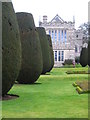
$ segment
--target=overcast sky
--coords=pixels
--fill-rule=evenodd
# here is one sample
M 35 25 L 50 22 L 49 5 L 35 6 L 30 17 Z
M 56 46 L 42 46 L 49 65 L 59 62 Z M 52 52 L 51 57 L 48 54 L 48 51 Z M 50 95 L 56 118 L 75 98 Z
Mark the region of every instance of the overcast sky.
M 42 20 L 43 15 L 47 15 L 48 17 L 48 21 L 52 20 L 55 16 L 57 13 L 63 20 L 68 21 L 73 21 L 73 16 L 75 16 L 76 28 L 81 24 L 88 21 L 88 4 L 89 0 L 12 0 L 12 2 L 14 6 L 15 12 L 27 12 L 32 13 L 34 18 L 35 24 L 37 27 L 39 24 L 39 20 L 43 21 Z

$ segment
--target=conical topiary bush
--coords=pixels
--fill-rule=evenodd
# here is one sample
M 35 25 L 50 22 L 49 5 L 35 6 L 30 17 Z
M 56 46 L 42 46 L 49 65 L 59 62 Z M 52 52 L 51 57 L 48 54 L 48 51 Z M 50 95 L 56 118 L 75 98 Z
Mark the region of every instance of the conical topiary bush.
M 2 94 L 3 96 L 10 90 L 14 83 L 14 82 L 17 78 L 19 73 L 21 62 L 21 45 L 20 41 L 19 30 L 17 22 L 16 15 L 14 11 L 13 6 L 11 2 L 2 2 Z M 1 96 L 1 92 L 0 94 Z
M 88 29 L 88 36 L 89 34 L 88 43 L 88 64 L 90 68 L 90 24 L 89 22 Z
M 19 26 L 20 34 L 21 43 L 22 49 L 22 63 L 20 73 L 17 80 L 19 83 L 30 84 L 34 83 L 39 77 L 41 74 L 43 65 L 42 62 L 42 54 L 40 42 L 37 30 L 35 26 L 34 21 L 32 14 L 28 13 L 21 12 L 17 13 L 16 14 Z
M 52 44 L 51 37 L 50 35 L 47 35 L 49 45 L 49 49 L 50 59 L 51 62 L 49 63 L 51 63 L 50 68 L 48 71 L 49 73 L 51 71 L 54 65 L 54 57 Z
M 90 68 L 90 40 L 89 40 L 89 42 L 88 42 L 88 64 Z M 90 39 L 90 38 L 89 38 Z
M 50 54 L 49 49 L 49 45 L 47 37 L 45 30 L 45 28 L 41 27 L 37 27 L 37 30 L 38 32 L 41 45 L 42 52 L 43 62 L 43 69 L 42 74 L 44 74 L 50 70 L 51 63 L 50 56 L 49 52 Z
M 85 67 L 88 63 L 88 49 L 84 47 L 85 48 L 82 48 L 80 56 L 80 64 L 83 66 L 81 67 Z

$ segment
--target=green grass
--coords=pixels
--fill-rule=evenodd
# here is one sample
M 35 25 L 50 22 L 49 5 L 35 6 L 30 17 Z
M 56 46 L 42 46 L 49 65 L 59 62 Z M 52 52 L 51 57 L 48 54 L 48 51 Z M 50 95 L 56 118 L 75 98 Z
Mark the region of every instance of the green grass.
M 88 75 L 86 74 L 77 74 L 71 75 L 73 74 L 67 75 L 66 72 L 68 70 L 83 70 L 88 68 L 54 68 L 51 72 L 46 75 L 41 75 L 36 84 L 32 85 L 21 85 L 15 84 L 9 93 L 14 94 L 16 94 L 20 96 L 19 98 L 7 101 L 3 101 L 2 104 L 2 114 L 3 118 L 88 118 L 88 94 L 83 94 L 79 95 L 76 91 L 72 84 L 73 83 L 77 80 L 83 81 L 88 79 Z

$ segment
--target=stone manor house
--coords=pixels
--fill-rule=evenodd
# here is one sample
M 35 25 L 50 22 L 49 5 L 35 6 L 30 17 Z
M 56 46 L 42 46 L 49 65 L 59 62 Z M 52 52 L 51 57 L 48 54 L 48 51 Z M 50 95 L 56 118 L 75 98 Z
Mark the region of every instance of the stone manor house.
M 82 46 L 83 42 L 82 44 L 83 33 L 80 31 L 75 29 L 75 20 L 73 16 L 73 21 L 71 22 L 70 20 L 69 22 L 65 21 L 57 14 L 49 23 L 47 20 L 47 16 L 43 16 L 43 22 L 39 21 L 39 27 L 44 27 L 46 31 L 46 34 L 49 34 L 51 36 L 53 48 L 54 56 L 54 63 L 55 61 L 54 67 L 59 67 L 63 64 L 61 63 L 64 63 L 65 59 L 73 59 L 75 62 L 75 57 L 80 56 L 80 52 L 82 48 Z

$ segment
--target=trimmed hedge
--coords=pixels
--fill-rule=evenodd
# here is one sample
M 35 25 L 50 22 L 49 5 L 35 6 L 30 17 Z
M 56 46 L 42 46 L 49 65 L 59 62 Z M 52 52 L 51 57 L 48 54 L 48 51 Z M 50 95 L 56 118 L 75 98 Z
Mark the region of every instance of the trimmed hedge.
M 42 74 L 44 74 L 50 70 L 51 66 L 50 53 L 49 55 L 50 52 L 49 45 L 47 37 L 45 30 L 45 28 L 41 27 L 37 27 L 37 30 L 38 32 L 41 45 L 42 53 L 43 65 L 43 69 Z
M 90 39 L 89 37 L 88 48 L 88 64 L 90 68 Z M 90 32 L 90 29 L 89 30 Z
M 76 91 L 80 94 L 84 93 L 84 92 L 78 85 L 76 88 Z
M 81 67 L 85 67 L 88 63 L 88 49 L 86 48 L 82 48 L 80 56 L 80 64 L 83 66 Z
M 66 71 L 67 74 L 90 74 L 88 71 L 72 71 L 68 70 L 70 71 Z
M 48 71 L 49 73 L 51 71 L 54 65 L 54 56 L 52 44 L 51 36 L 49 35 L 47 35 L 49 45 L 49 49 L 50 59 L 51 62 L 49 63 L 51 63 L 50 68 Z
M 21 46 L 19 32 L 18 24 L 16 19 L 16 15 L 14 11 L 13 6 L 11 2 L 2 2 L 2 94 L 3 96 L 10 90 L 18 76 L 21 64 Z M 1 97 L 1 92 L 0 95 Z
M 90 24 L 89 22 L 88 29 L 88 36 L 89 34 L 88 43 L 88 64 L 90 68 Z
M 78 65 L 80 62 L 80 57 L 75 57 L 75 61 Z
M 74 82 L 72 85 L 75 87 L 79 86 Z
M 66 59 L 63 64 L 64 65 L 72 65 L 73 64 L 73 60 L 71 59 Z
M 42 62 L 42 54 L 40 42 L 37 30 L 34 23 L 33 15 L 29 13 L 21 12 L 17 13 L 16 13 L 19 26 L 20 34 L 21 43 L 22 47 L 22 63 L 20 73 L 17 80 L 18 80 L 19 83 L 26 84 L 30 84 L 34 83 L 38 79 L 42 72 L 43 63 Z

